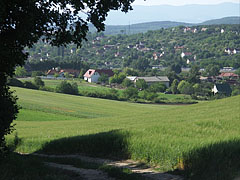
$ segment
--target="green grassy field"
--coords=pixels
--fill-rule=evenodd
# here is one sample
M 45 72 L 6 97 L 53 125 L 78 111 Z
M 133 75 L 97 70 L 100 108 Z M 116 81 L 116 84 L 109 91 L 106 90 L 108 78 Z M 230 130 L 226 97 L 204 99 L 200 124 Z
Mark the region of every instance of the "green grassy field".
M 38 151 L 55 154 L 84 153 L 94 156 L 108 156 L 127 157 L 140 160 L 156 165 L 162 170 L 184 169 L 185 175 L 194 179 L 202 178 L 213 179 L 225 179 L 235 176 L 240 165 L 240 96 L 209 102 L 203 102 L 193 105 L 176 106 L 172 105 L 147 105 L 76 96 L 33 90 L 18 88 L 11 88 L 15 90 L 19 98 L 18 102 L 22 108 L 16 122 L 16 131 L 21 141 L 17 151 L 30 153 Z M 9 143 L 13 140 L 13 135 L 7 137 Z
M 83 80 L 75 79 L 71 79 L 67 81 L 71 83 L 77 83 L 78 87 L 79 94 L 83 96 L 98 97 L 100 97 L 96 95 L 101 95 L 102 93 L 102 98 L 105 96 L 106 99 L 106 95 L 104 94 L 111 94 L 111 92 L 112 88 L 93 83 L 88 83 Z M 172 94 L 156 93 L 158 94 L 158 98 L 161 98 L 162 103 L 173 103 L 180 104 L 184 103 L 187 104 L 191 103 L 195 103 L 197 101 L 192 100 L 191 96 L 190 95 L 176 94 Z M 43 79 L 45 86 L 46 87 L 51 88 L 51 91 L 54 91 L 57 85 L 58 85 L 64 80 L 48 79 Z M 121 97 L 123 96 L 123 89 L 115 89 L 117 93 L 118 96 Z M 18 80 L 25 81 L 32 81 L 33 83 L 33 78 L 21 78 Z M 140 101 L 144 102 L 148 102 L 149 101 L 143 100 Z M 93 93 L 93 95 L 90 94 Z

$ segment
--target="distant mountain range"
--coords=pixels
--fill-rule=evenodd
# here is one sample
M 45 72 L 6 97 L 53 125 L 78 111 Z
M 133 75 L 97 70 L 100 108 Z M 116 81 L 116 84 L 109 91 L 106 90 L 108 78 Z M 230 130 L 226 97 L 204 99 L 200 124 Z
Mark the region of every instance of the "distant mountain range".
M 204 5 L 193 5 L 173 6 L 169 5 L 147 6 L 133 6 L 133 10 L 125 14 L 120 11 L 111 11 L 108 16 L 106 22 L 107 25 L 124 25 L 142 23 L 148 22 L 165 21 L 185 22 L 188 23 L 199 23 L 213 19 L 217 19 L 225 17 L 238 16 L 240 15 L 240 3 L 220 3 L 222 4 Z
M 205 21 L 201 23 L 187 23 L 183 22 L 167 21 L 159 21 L 153 22 L 141 23 L 129 25 L 106 25 L 106 27 L 104 33 L 105 34 L 111 35 L 120 34 L 129 34 L 142 33 L 146 32 L 150 30 L 157 30 L 163 28 L 167 28 L 179 26 L 187 26 L 206 25 L 226 24 L 240 24 L 240 16 L 237 16 L 233 17 L 228 17 L 217 19 L 216 19 Z M 97 30 L 92 26 L 94 25 L 90 25 L 90 31 L 93 32 Z

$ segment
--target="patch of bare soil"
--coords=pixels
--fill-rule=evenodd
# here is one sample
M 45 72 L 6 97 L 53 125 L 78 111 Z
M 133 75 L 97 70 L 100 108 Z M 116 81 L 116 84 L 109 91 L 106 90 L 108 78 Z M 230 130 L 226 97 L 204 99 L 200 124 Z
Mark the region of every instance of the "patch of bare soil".
M 130 160 L 115 161 L 107 159 L 98 158 L 94 158 L 81 155 L 52 155 L 38 154 L 34 153 L 33 155 L 44 157 L 53 158 L 72 158 L 79 159 L 86 162 L 98 164 L 105 164 L 111 166 L 122 168 L 127 168 L 131 170 L 131 171 L 135 173 L 140 174 L 147 179 L 152 180 L 183 180 L 183 178 L 179 176 L 161 172 L 159 172 L 152 168 L 147 166 L 142 163 L 136 161 Z M 99 170 L 92 170 L 88 172 L 95 171 L 97 172 L 92 172 L 94 175 L 92 177 L 97 176 L 97 179 L 100 179 L 100 177 L 104 178 L 111 179 L 105 175 L 101 176 L 95 174 L 99 172 Z M 76 169 L 72 166 L 66 165 L 60 165 L 63 167 L 67 167 L 65 168 L 61 168 L 63 169 L 70 168 L 67 170 Z M 88 170 L 87 168 L 85 172 L 81 168 L 78 173 L 83 172 L 87 174 Z M 56 163 L 52 163 L 50 164 L 54 164 Z M 88 175 L 84 176 L 87 177 Z M 80 168 L 75 168 L 78 169 Z M 91 177 L 90 175 L 88 176 Z

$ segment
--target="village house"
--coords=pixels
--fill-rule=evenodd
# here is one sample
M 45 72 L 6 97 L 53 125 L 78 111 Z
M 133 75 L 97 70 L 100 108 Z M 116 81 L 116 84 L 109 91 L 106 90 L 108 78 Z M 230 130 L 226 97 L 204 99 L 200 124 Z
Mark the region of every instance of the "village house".
M 49 70 L 48 70 L 46 74 L 47 76 L 47 78 L 54 78 L 54 75 L 59 73 L 59 72 L 57 68 L 53 68 Z
M 230 85 L 226 83 L 224 84 L 215 84 L 213 88 L 212 87 L 212 91 L 214 95 L 219 94 L 227 95 L 227 96 L 231 95 L 232 91 Z
M 240 77 L 236 74 L 231 72 L 223 72 L 217 77 L 220 77 L 222 79 L 227 79 L 225 78 L 230 79 L 237 79 Z
M 186 53 L 182 52 L 181 55 L 182 59 L 183 58 L 187 56 L 191 56 L 193 54 L 190 52 L 184 52 Z
M 153 55 L 153 59 L 156 60 L 160 59 L 162 56 L 163 58 L 164 52 L 160 53 L 158 52 L 154 52 Z
M 90 83 L 97 83 L 100 76 L 104 74 L 108 76 L 109 77 L 113 76 L 114 74 L 112 70 L 110 69 L 89 69 L 84 75 L 84 80 L 85 80 Z
M 154 76 L 152 77 L 136 77 L 134 81 L 136 83 L 137 80 L 141 79 L 145 80 L 145 82 L 149 85 L 153 84 L 154 83 L 161 83 L 165 85 L 166 85 L 167 88 L 169 88 L 169 83 L 170 81 L 167 76 Z

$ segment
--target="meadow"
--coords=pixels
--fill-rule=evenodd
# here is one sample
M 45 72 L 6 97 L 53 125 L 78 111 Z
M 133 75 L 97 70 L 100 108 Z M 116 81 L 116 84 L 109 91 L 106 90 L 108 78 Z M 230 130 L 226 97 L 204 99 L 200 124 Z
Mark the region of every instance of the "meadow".
M 89 97 L 94 97 L 106 99 L 111 99 L 124 101 L 128 100 L 123 96 L 124 89 L 115 88 L 111 88 L 108 86 L 104 86 L 99 84 L 93 83 L 88 83 L 81 79 L 69 79 L 66 81 L 72 84 L 72 83 L 76 83 L 78 87 L 78 91 L 79 95 Z M 161 92 L 157 93 L 157 98 L 159 102 L 153 100 L 151 101 L 144 99 L 138 98 L 138 100 L 134 100 L 134 102 L 145 103 L 156 103 L 177 104 L 190 104 L 197 103 L 197 101 L 192 99 L 190 95 L 178 94 L 170 94 L 160 93 Z M 46 88 L 44 89 L 49 91 L 54 92 L 57 86 L 64 80 L 58 79 L 42 79 L 44 82 Z M 23 83 L 25 81 L 29 81 L 34 82 L 32 78 L 20 78 L 19 81 L 20 79 Z
M 195 179 L 230 179 L 239 174 L 240 162 L 240 96 L 237 96 L 209 102 L 203 102 L 192 105 L 160 105 L 140 104 L 109 100 L 69 95 L 13 87 L 16 93 L 19 98 L 18 103 L 22 108 L 16 122 L 16 133 L 21 142 L 15 151 L 28 153 L 37 152 L 52 154 L 63 154 L 84 153 L 91 156 L 105 157 L 126 158 L 141 160 L 154 166 L 162 171 L 170 171 L 178 169 L 182 173 L 188 178 Z M 6 138 L 9 143 L 13 141 L 14 137 L 14 133 Z

